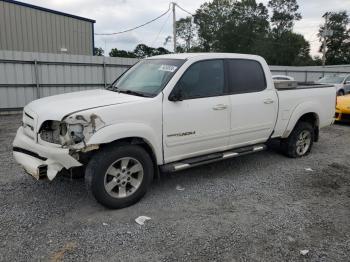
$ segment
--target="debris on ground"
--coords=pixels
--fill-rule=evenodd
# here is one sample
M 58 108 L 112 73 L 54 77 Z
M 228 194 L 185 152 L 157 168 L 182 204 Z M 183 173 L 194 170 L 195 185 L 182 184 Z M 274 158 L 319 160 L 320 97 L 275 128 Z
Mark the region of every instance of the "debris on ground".
M 305 168 L 305 171 L 311 172 L 316 171 L 311 168 Z
M 139 224 L 140 225 L 144 225 L 145 221 L 150 220 L 151 220 L 151 218 L 146 216 L 139 216 L 139 217 L 135 219 L 135 222 Z
M 309 252 L 309 250 L 300 250 L 300 254 L 304 256 L 306 256 Z
M 176 190 L 180 191 L 184 191 L 185 189 L 185 188 L 179 185 L 177 185 L 176 188 Z
M 50 260 L 52 262 L 56 262 L 63 261 L 64 259 L 65 254 L 69 252 L 73 252 L 76 248 L 77 246 L 76 242 L 67 242 L 60 250 L 56 252 L 51 255 Z
M 101 224 L 104 226 L 108 226 L 108 224 L 104 222 Z
M 287 237 L 288 241 L 293 242 L 295 242 L 295 239 L 293 237 L 289 236 Z

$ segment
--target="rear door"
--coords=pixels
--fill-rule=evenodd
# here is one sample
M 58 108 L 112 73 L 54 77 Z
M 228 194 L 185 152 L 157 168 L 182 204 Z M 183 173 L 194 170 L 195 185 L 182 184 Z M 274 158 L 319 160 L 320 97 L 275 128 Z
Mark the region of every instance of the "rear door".
M 181 159 L 197 156 L 217 151 L 224 150 L 228 144 L 230 128 L 230 105 L 229 97 L 225 92 L 224 61 L 221 59 L 198 61 L 189 67 L 184 73 L 176 85 L 173 90 L 181 90 L 181 97 L 182 101 L 169 101 L 169 97 L 164 97 L 163 108 L 163 130 L 164 158 L 166 163 L 175 161 Z
M 278 98 L 275 90 L 271 84 L 268 88 L 265 76 L 268 72 L 265 72 L 260 62 L 254 60 L 244 59 L 228 59 L 226 62 L 226 70 L 228 78 L 228 87 L 230 95 L 231 113 L 231 123 L 229 143 L 230 147 L 244 146 L 266 141 L 272 133 L 277 118 L 278 104 Z

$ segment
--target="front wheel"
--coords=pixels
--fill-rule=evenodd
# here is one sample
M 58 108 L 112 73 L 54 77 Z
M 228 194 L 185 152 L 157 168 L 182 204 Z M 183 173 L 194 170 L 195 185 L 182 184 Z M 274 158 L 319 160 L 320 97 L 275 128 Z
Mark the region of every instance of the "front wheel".
M 298 122 L 289 137 L 282 141 L 281 144 L 283 150 L 286 155 L 290 157 L 295 158 L 302 157 L 310 153 L 311 149 L 313 145 L 314 137 L 314 130 L 311 124 L 307 122 Z
M 135 145 L 126 145 L 122 146 L 111 146 L 104 148 L 99 152 L 94 155 L 87 166 L 86 171 L 85 178 L 88 190 L 89 190 L 99 203 L 109 208 L 117 209 L 129 206 L 140 200 L 146 192 L 152 180 L 154 171 L 152 161 L 149 155 L 142 147 Z

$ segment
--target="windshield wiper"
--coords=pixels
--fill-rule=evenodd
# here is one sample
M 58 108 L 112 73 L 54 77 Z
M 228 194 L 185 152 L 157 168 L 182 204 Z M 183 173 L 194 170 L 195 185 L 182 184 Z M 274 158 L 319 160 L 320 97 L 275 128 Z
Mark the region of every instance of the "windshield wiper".
M 144 97 L 151 97 L 152 95 L 137 91 L 130 90 L 120 89 L 116 86 L 110 86 L 106 88 L 107 90 L 114 91 L 119 93 L 123 93 L 133 95 Z
M 119 91 L 118 87 L 112 85 L 108 85 L 105 89 L 112 91 L 115 91 L 119 92 Z
M 141 92 L 137 91 L 130 90 L 118 89 L 117 88 L 117 92 L 122 93 L 133 95 L 137 96 L 146 97 L 151 97 L 151 95 Z

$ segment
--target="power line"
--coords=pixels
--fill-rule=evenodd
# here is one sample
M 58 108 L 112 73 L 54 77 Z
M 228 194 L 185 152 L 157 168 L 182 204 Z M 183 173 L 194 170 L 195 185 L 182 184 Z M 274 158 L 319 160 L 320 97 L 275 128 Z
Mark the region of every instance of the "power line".
M 156 41 L 157 41 L 159 36 L 163 30 L 165 26 L 169 20 L 171 13 L 169 13 L 169 14 L 161 27 L 160 30 L 157 35 L 155 39 L 153 40 L 152 45 L 153 46 Z
M 180 9 L 188 14 L 192 16 L 195 16 L 193 14 L 182 7 L 176 3 L 175 5 Z
M 170 4 L 168 8 L 169 9 L 157 17 L 145 23 L 132 28 L 117 32 L 111 33 L 95 33 L 95 35 L 116 35 L 132 31 L 147 25 L 159 19 L 165 15 L 170 11 Z

